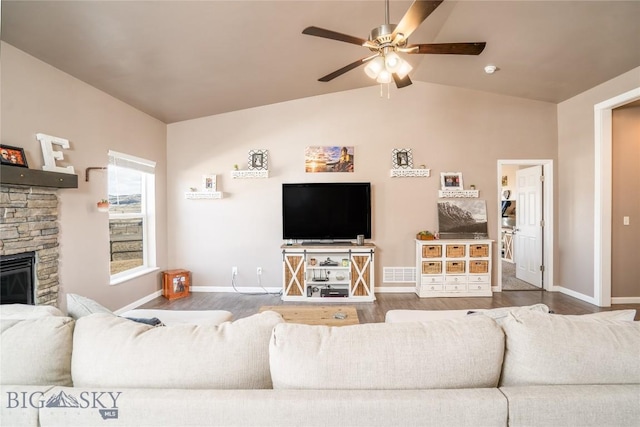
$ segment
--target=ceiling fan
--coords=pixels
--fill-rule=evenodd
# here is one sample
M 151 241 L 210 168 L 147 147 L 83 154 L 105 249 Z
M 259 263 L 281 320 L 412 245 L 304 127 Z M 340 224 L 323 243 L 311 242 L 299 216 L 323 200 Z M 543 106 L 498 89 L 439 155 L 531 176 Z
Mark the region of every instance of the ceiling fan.
M 442 54 L 465 55 L 479 55 L 486 46 L 486 42 L 419 44 L 408 44 L 408 38 L 431 13 L 441 4 L 443 0 L 427 1 L 415 0 L 398 24 L 389 24 L 389 0 L 385 0 L 385 24 L 371 30 L 368 40 L 313 26 L 308 27 L 303 30 L 303 34 L 335 40 L 362 46 L 369 49 L 374 54 L 360 59 L 318 79 L 323 82 L 328 82 L 363 64 L 368 63 L 365 69 L 366 74 L 380 83 L 389 83 L 393 80 L 398 88 L 406 87 L 412 83 L 408 75 L 412 68 L 410 64 L 401 58 L 396 52 L 411 54 Z

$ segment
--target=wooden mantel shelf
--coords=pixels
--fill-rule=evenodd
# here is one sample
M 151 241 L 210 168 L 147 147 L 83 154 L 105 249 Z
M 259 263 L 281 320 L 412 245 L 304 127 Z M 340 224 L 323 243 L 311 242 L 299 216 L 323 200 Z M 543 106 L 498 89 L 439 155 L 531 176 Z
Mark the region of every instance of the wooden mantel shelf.
M 0 184 L 5 185 L 17 185 L 41 187 L 66 188 L 78 188 L 78 179 L 77 175 L 24 168 L 14 166 L 0 165 Z

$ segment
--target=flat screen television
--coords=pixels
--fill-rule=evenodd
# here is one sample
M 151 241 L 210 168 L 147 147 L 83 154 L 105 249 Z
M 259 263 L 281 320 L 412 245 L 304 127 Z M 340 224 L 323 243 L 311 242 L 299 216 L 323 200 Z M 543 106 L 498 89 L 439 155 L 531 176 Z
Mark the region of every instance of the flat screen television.
M 362 234 L 366 239 L 371 239 L 371 183 L 348 182 L 350 183 L 304 183 L 294 184 L 284 183 L 282 190 L 283 222 L 283 238 L 307 241 L 355 240 L 357 235 Z

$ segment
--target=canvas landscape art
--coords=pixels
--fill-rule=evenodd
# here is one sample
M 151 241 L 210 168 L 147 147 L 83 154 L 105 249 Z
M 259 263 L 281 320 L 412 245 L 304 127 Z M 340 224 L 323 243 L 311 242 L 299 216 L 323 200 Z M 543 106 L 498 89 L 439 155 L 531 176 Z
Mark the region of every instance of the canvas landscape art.
M 447 200 L 438 202 L 438 215 L 439 233 L 442 238 L 483 238 L 487 236 L 488 229 L 487 226 L 486 201 L 482 200 Z

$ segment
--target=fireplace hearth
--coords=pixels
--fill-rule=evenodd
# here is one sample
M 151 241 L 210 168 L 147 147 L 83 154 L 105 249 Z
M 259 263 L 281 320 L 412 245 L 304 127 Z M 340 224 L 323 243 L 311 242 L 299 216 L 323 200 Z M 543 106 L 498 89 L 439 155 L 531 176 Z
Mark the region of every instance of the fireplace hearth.
M 35 252 L 28 252 L 19 254 L 0 257 L 0 304 L 12 304 L 16 303 L 34 305 L 34 276 Z

